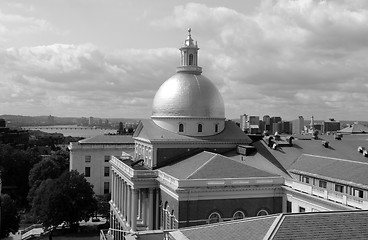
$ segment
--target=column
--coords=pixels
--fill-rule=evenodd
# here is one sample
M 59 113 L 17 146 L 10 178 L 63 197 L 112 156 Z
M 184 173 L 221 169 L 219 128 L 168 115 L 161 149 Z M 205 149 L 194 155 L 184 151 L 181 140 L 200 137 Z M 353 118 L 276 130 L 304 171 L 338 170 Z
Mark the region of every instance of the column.
M 128 189 L 127 204 L 127 222 L 128 226 L 131 226 L 131 194 L 132 196 L 131 188 L 129 185 L 128 187 L 127 191 Z
M 117 209 L 119 213 L 120 211 L 120 201 L 121 197 L 120 192 L 120 176 L 118 176 L 117 181 Z
M 149 194 L 148 198 L 149 202 L 148 207 L 148 228 L 149 230 L 153 230 L 153 218 L 154 206 L 153 193 L 153 189 L 150 188 L 148 191 L 149 191 L 148 196 Z
M 128 204 L 129 204 L 128 202 L 129 190 L 127 182 L 125 182 L 125 187 L 124 185 L 125 193 L 126 193 L 123 200 L 124 202 L 124 216 L 126 221 L 127 221 L 128 211 Z
M 112 190 L 111 199 L 114 204 L 115 204 L 115 174 L 112 170 L 112 177 L 111 175 L 112 180 L 111 183 L 112 181 L 111 192 Z
M 126 192 L 125 187 L 126 183 L 124 179 L 123 178 L 122 190 L 123 194 L 122 199 L 122 210 L 123 218 L 125 218 L 126 213 L 125 208 L 125 204 L 126 204 L 125 200 Z
M 146 200 L 147 198 L 146 189 L 141 189 L 141 206 L 142 216 L 141 214 L 142 218 L 142 223 L 143 225 L 147 225 L 147 205 Z
M 131 222 L 131 227 L 132 231 L 136 231 L 137 216 L 138 212 L 138 190 L 136 189 L 132 189 L 132 202 L 131 200 L 132 205 Z
M 160 201 L 159 190 L 160 189 L 156 188 L 156 199 L 155 214 L 156 214 L 155 217 L 155 229 L 160 229 L 160 220 L 159 218 L 160 214 L 159 203 Z

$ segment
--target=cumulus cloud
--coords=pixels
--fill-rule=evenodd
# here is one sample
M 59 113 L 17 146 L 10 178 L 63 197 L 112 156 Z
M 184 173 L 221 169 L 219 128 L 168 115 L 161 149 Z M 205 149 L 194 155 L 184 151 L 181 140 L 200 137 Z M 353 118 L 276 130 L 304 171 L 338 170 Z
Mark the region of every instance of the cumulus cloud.
M 301 114 L 313 114 L 328 119 L 327 113 L 342 119 L 348 117 L 343 113 L 348 107 L 351 111 L 362 112 L 366 104 L 354 104 L 359 99 L 367 99 L 363 96 L 367 89 L 366 85 L 368 74 L 366 68 L 368 48 L 368 7 L 364 1 L 357 1 L 353 4 L 349 1 L 325 1 L 300 0 L 296 1 L 263 1 L 254 13 L 248 15 L 223 7 L 209 7 L 203 4 L 193 3 L 175 7 L 172 15 L 152 23 L 156 26 L 162 26 L 166 28 L 183 28 L 189 25 L 205 40 L 200 43 L 204 50 L 204 63 L 207 67 L 205 72 L 213 78 L 221 88 L 228 109 L 233 117 L 235 110 L 239 115 L 243 112 L 256 115 L 269 114 L 278 114 L 292 119 Z M 326 111 L 327 108 L 333 108 L 332 112 Z
M 137 114 L 141 117 L 149 117 L 151 104 L 155 91 L 166 77 L 170 75 L 174 67 L 172 63 L 178 51 L 171 49 L 135 50 L 127 50 L 111 53 L 105 52 L 91 44 L 73 45 L 56 44 L 47 46 L 12 48 L 0 51 L 0 63 L 3 67 L 0 71 L 4 76 L 0 84 L 0 88 L 3 93 L 0 97 L 0 102 L 4 105 L 33 110 L 38 105 L 43 106 L 52 113 L 57 114 L 61 109 L 64 115 L 74 115 L 78 116 L 82 114 L 89 115 L 99 113 L 102 117 L 107 115 L 114 116 L 137 116 L 133 110 L 141 109 L 145 115 Z M 117 113 L 114 111 L 122 111 Z
M 326 119 L 333 117 L 337 119 L 367 119 L 368 95 L 368 71 L 366 66 L 368 61 L 368 3 L 364 1 L 317 1 L 309 0 L 283 1 L 265 0 L 251 13 L 243 13 L 234 9 L 222 7 L 212 7 L 197 3 L 190 3 L 174 7 L 164 18 L 149 21 L 152 27 L 168 31 L 193 27 L 192 35 L 199 45 L 200 49 L 199 61 L 206 75 L 218 86 L 225 100 L 227 117 L 237 117 L 242 114 L 281 116 L 286 119 L 294 119 L 301 114 L 307 117 L 313 115 L 317 118 Z M 54 44 L 35 47 L 11 48 L 0 50 L 1 79 L 0 84 L 0 107 L 4 109 L 16 108 L 29 109 L 36 106 L 42 106 L 47 113 L 59 115 L 61 108 L 63 115 L 84 116 L 93 115 L 127 117 L 133 116 L 146 117 L 150 115 L 152 99 L 161 83 L 175 73 L 179 60 L 178 50 L 169 48 L 155 49 L 125 49 L 111 51 L 92 44 Z M 46 20 L 0 13 L 0 37 L 12 32 L 51 30 L 52 26 Z M 13 30 L 9 26 L 9 22 L 15 23 Z M 144 18 L 148 21 L 150 16 Z

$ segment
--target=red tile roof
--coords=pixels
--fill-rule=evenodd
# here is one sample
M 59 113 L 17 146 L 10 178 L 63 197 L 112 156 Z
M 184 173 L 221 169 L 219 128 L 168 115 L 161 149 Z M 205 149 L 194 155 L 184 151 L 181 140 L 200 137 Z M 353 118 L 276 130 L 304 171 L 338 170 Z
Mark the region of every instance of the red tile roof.
M 234 122 L 230 121 L 225 121 L 225 130 L 215 135 L 209 136 L 199 137 L 195 137 L 183 135 L 168 131 L 158 126 L 150 119 L 143 119 L 140 123 L 133 137 L 137 139 L 146 139 L 152 142 L 189 142 L 207 142 L 224 143 L 245 144 L 249 144 L 251 141 L 249 137 L 243 132 L 241 130 Z
M 278 176 L 278 175 L 269 173 L 244 164 L 224 156 L 214 153 L 205 151 L 200 153 L 176 163 L 160 168 L 160 170 L 178 179 L 205 179 L 228 178 L 236 178 L 259 177 L 269 177 Z
M 79 143 L 84 144 L 133 144 L 134 146 L 134 140 L 131 135 L 99 135 L 86 139 L 80 140 Z
M 172 239 L 179 240 L 227 240 L 250 239 L 254 240 L 261 239 L 275 240 L 288 239 L 299 240 L 322 239 L 368 239 L 368 211 L 340 211 L 338 212 L 321 212 L 299 213 L 285 213 L 259 217 L 247 218 L 241 220 L 231 221 L 188 228 L 184 228 L 170 233 Z
M 181 229 L 169 234 L 175 237 L 179 235 L 178 232 L 180 232 L 181 238 L 173 238 L 177 240 L 179 239 L 196 240 L 227 240 L 246 239 L 250 239 L 254 240 L 263 239 L 267 233 L 269 229 L 275 221 L 277 217 L 277 215 L 268 216 L 242 219 L 243 220 L 232 221 L 206 225 L 192 228 L 185 229 Z

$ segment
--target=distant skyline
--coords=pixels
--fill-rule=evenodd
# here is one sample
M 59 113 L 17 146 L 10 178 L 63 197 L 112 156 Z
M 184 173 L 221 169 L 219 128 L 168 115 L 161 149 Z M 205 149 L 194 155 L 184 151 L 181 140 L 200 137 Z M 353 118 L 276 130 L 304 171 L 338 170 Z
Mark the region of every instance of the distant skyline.
M 297 0 L 263 1 L 229 1 L 211 0 L 187 2 L 176 0 L 138 1 L 128 0 L 84 0 L 62 1 L 37 0 L 33 1 L 1 0 L 0 5 L 0 114 L 28 115 L 32 116 L 49 115 L 64 117 L 150 118 L 153 97 L 161 84 L 174 74 L 179 62 L 180 53 L 178 49 L 186 38 L 188 26 L 192 29 L 192 36 L 199 44 L 199 64 L 203 69 L 203 74 L 214 82 L 224 98 L 227 119 L 236 119 L 242 114 L 280 116 L 286 120 L 296 119 L 300 114 L 307 120 L 313 115 L 316 119 L 356 120 L 364 121 L 368 119 L 368 0 L 348 1 Z

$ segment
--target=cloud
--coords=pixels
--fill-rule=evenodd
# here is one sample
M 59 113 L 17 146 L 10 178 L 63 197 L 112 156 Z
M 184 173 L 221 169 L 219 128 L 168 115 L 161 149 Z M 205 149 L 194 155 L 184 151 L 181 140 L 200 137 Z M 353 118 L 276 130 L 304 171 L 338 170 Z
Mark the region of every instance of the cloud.
M 220 88 L 232 116 L 236 116 L 243 112 L 258 115 L 269 114 L 282 115 L 291 120 L 301 114 L 315 114 L 323 118 L 334 117 L 347 118 L 344 112 L 347 108 L 358 113 L 363 112 L 364 104 L 354 104 L 367 90 L 368 71 L 365 66 L 368 61 L 368 5 L 363 1 L 357 1 L 353 4 L 349 1 L 325 1 L 299 0 L 297 1 L 263 1 L 254 13 L 248 15 L 223 7 L 209 7 L 203 4 L 193 3 L 175 7 L 172 14 L 162 19 L 155 21 L 153 25 L 168 28 L 183 28 L 189 25 L 202 39 L 199 46 L 206 51 L 201 53 L 202 62 L 206 67 L 205 72 Z M 333 108 L 335 112 L 327 112 L 326 108 Z M 326 112 L 337 115 L 327 117 Z
M 49 111 L 58 114 L 61 108 L 64 115 L 89 115 L 98 113 L 102 116 L 121 116 L 125 113 L 116 114 L 117 110 L 126 110 L 128 114 L 149 117 L 152 99 L 156 90 L 160 85 L 172 72 L 175 67 L 172 63 L 177 52 L 177 49 L 127 50 L 112 53 L 106 52 L 91 44 L 73 45 L 55 44 L 53 45 L 32 47 L 12 48 L 0 51 L 0 63 L 3 67 L 1 71 L 4 77 L 0 84 L 0 90 L 5 93 L 0 96 L 0 102 L 8 106 L 22 106 L 33 109 L 44 105 L 44 111 Z M 141 114 L 133 111 L 139 108 L 143 109 Z
M 4 13 L 0 8 L 0 37 L 1 41 L 8 41 L 14 37 L 20 37 L 24 34 L 32 34 L 44 32 L 53 32 L 61 34 L 61 32 L 56 29 L 53 25 L 46 20 L 41 18 L 29 17 L 17 14 Z M 14 6 L 18 8 L 26 9 L 28 11 L 33 11 L 33 8 L 27 8 L 23 5 L 15 4 Z

